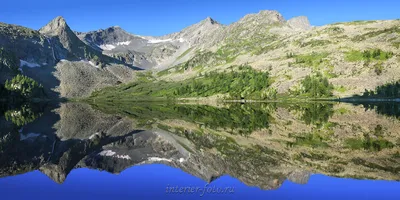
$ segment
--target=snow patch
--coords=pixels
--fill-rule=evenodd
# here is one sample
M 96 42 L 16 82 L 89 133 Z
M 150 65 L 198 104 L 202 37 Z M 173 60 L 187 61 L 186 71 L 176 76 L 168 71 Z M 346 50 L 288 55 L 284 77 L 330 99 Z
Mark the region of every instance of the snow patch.
M 132 160 L 130 159 L 132 158 L 128 155 L 117 155 L 116 157 L 120 159 Z
M 100 156 L 110 156 L 110 157 L 115 155 L 117 153 L 110 150 L 105 150 L 99 153 Z
M 124 42 L 119 42 L 115 44 L 117 45 L 128 45 L 132 42 L 130 41 L 126 41 Z
M 157 43 L 169 42 L 173 40 L 171 39 L 166 39 L 162 40 L 158 39 L 151 39 L 147 41 L 149 42 L 148 43 L 152 44 Z
M 179 38 L 178 41 L 182 43 L 183 42 L 184 42 L 186 41 L 182 38 Z
M 181 163 L 185 161 L 185 159 L 184 158 L 180 158 L 179 161 Z
M 153 162 L 160 162 L 161 161 L 172 162 L 172 160 L 170 159 L 155 157 L 150 157 L 148 160 L 148 161 Z
M 143 36 L 139 35 L 133 35 L 140 38 L 148 40 L 147 39 L 147 38 Z
M 30 133 L 26 135 L 25 135 L 21 133 L 20 134 L 20 141 L 26 140 L 30 138 L 34 138 L 39 136 L 41 134 L 34 133 Z
M 132 42 L 130 41 L 127 41 L 123 42 L 118 42 L 114 44 L 103 44 L 98 47 L 101 48 L 103 50 L 111 50 L 116 48 L 116 46 L 127 45 L 128 45 Z
M 110 150 L 105 150 L 101 152 L 97 155 L 104 156 L 112 157 L 122 159 L 131 160 L 131 157 L 128 155 L 116 155 L 116 152 L 114 152 Z
M 47 65 L 47 63 L 42 63 L 42 65 Z
M 111 50 L 115 48 L 116 48 L 116 46 L 109 44 L 107 44 L 103 45 L 105 44 L 99 46 L 99 47 L 104 50 Z
M 79 61 L 82 62 L 89 64 L 94 67 L 96 68 L 100 68 L 101 67 L 97 65 L 96 66 L 94 62 L 86 60 L 87 59 L 83 59 Z M 98 134 L 97 132 L 96 134 Z
M 36 63 L 34 63 L 28 62 L 24 60 L 20 60 L 20 67 L 25 66 L 32 68 L 39 67 L 40 67 L 40 65 Z
M 98 133 L 94 133 L 96 134 L 92 134 L 89 138 L 90 140 L 94 138 L 96 136 L 100 134 Z
M 94 65 L 96 64 L 91 61 L 88 62 L 88 63 L 93 66 L 97 68 L 101 68 L 97 65 Z

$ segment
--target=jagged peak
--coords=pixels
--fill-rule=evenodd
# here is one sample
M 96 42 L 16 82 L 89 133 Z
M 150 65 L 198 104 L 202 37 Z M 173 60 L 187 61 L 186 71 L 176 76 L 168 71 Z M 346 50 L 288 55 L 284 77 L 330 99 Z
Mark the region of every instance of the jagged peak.
M 260 10 L 258 14 L 270 15 L 273 14 L 277 15 L 281 15 L 281 13 L 276 10 Z
M 120 30 L 124 30 L 119 26 L 117 25 L 113 26 L 112 26 L 105 29 L 100 29 L 97 31 L 111 30 L 118 30 L 116 29 Z
M 202 21 L 202 22 L 209 23 L 213 25 L 215 24 L 219 24 L 220 23 L 210 17 L 207 17 L 207 18 Z
M 58 16 L 51 21 L 55 21 L 61 23 L 66 23 L 66 22 L 63 16 Z
M 48 24 L 41 28 L 39 30 L 40 33 L 48 35 L 57 35 L 60 31 L 61 30 L 69 29 L 69 28 L 65 20 L 62 16 L 57 16 L 57 17 L 50 21 Z
M 284 23 L 285 21 L 284 16 L 283 18 L 282 14 L 275 10 L 262 10 L 257 13 L 254 13 L 246 15 L 238 21 L 240 22 L 238 23 L 246 23 L 249 21 L 253 20 L 262 21 L 270 23 Z
M 287 23 L 291 28 L 298 29 L 307 30 L 311 28 L 311 25 L 307 17 L 305 16 L 297 16 L 299 17 L 295 17 L 288 20 Z

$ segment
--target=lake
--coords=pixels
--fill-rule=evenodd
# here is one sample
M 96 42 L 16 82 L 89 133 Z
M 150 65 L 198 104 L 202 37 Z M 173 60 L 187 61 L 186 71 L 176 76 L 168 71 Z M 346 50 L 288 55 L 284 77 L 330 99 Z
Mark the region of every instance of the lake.
M 126 103 L 104 102 L 90 105 L 83 103 L 51 103 L 27 104 L 16 107 L 0 106 L 0 193 L 3 199 L 132 199 L 138 198 L 187 199 L 352 199 L 383 199 L 400 197 L 398 193 L 400 174 L 400 104 L 395 102 L 355 103 L 320 102 L 300 103 L 221 103 L 195 104 L 162 102 L 146 103 L 130 102 Z

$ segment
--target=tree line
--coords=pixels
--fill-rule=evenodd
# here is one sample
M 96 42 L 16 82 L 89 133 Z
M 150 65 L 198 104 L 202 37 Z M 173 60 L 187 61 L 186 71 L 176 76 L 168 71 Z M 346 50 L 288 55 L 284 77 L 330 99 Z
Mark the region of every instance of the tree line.
M 255 99 L 267 98 L 262 92 L 268 88 L 270 84 L 269 74 L 266 72 L 257 71 L 246 65 L 239 66 L 233 66 L 224 72 L 216 72 L 216 71 L 205 73 L 202 77 L 195 79 L 191 80 L 190 82 L 179 87 L 174 91 L 174 95 L 181 96 L 210 96 L 216 94 L 229 94 L 230 98 L 236 99 L 249 98 L 257 98 Z

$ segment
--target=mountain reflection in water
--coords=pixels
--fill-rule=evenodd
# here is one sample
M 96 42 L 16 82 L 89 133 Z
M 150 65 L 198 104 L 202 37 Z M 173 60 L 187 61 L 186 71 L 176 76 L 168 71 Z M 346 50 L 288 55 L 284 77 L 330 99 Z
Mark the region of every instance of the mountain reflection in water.
M 294 193 L 299 198 L 312 188 L 329 187 L 333 184 L 336 190 L 345 185 L 356 187 L 375 187 L 385 185 L 387 191 L 392 187 L 399 186 L 397 182 L 400 178 L 400 123 L 398 112 L 392 109 L 400 107 L 394 103 L 382 105 L 359 105 L 331 103 L 285 104 L 279 103 L 257 104 L 220 104 L 208 105 L 172 104 L 164 103 L 115 105 L 111 103 L 91 105 L 80 103 L 63 103 L 58 105 L 24 105 L 19 108 L 1 107 L 0 132 L 0 182 L 4 191 L 29 187 L 47 186 L 61 192 L 66 190 L 83 191 L 82 187 L 94 193 L 111 195 L 113 190 L 121 197 L 131 196 L 131 186 L 148 190 L 152 187 L 155 192 L 149 195 L 165 195 L 166 186 L 190 186 L 194 185 L 202 187 L 206 184 L 221 186 L 236 186 L 235 194 L 224 194 L 223 196 L 236 195 L 245 195 L 245 191 L 262 195 L 262 191 L 276 189 L 267 195 L 289 198 Z M 57 186 L 50 184 L 43 176 L 44 174 L 61 185 Z M 95 190 L 95 186 L 99 188 L 110 187 L 109 191 Z M 368 180 L 382 180 L 375 182 L 365 182 Z M 111 173 L 98 173 L 97 170 Z M 384 195 L 395 195 L 387 192 Z

